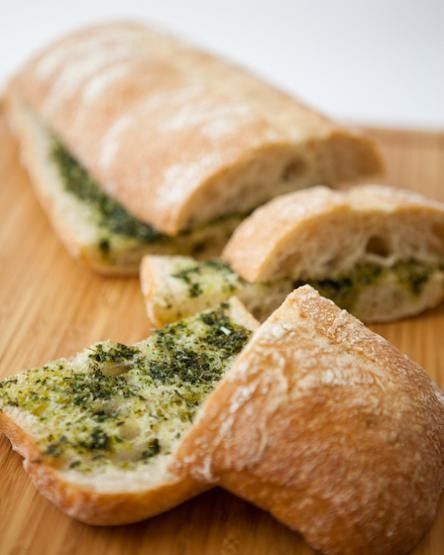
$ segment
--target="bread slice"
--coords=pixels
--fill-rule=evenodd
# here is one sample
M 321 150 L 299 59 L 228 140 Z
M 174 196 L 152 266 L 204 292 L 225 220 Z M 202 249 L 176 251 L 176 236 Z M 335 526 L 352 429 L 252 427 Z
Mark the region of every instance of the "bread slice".
M 256 211 L 238 227 L 223 252 L 224 262 L 199 262 L 189 257 L 169 257 L 145 256 L 141 266 L 141 284 L 150 320 L 156 327 L 215 305 L 233 295 L 238 296 L 249 310 L 262 322 L 295 287 L 308 283 L 365 322 L 385 322 L 417 314 L 440 303 L 444 297 L 444 205 L 414 193 L 384 186 L 368 185 L 354 187 L 346 191 L 334 191 L 321 186 L 279 197 Z
M 191 429 L 186 433 L 176 454 L 174 469 L 183 476 L 221 486 L 270 512 L 280 521 L 303 535 L 310 545 L 328 555 L 397 555 L 409 553 L 432 523 L 444 485 L 444 395 L 421 368 L 386 341 L 308 286 L 303 286 L 290 294 L 284 303 L 256 332 L 223 381 L 205 402 Z
M 53 227 L 72 256 L 82 259 L 95 270 L 103 274 L 114 275 L 137 275 L 141 258 L 147 253 L 188 254 L 203 258 L 218 255 L 234 230 L 242 219 L 242 215 L 232 215 L 172 237 L 163 234 L 133 217 L 118 203 L 106 195 L 47 129 L 31 109 L 22 103 L 14 102 L 9 105 L 9 120 L 20 142 L 22 161 L 29 174 L 40 202 L 49 215 Z
M 153 327 L 160 327 L 217 305 L 233 296 L 237 296 L 258 321 L 263 321 L 270 313 L 282 303 L 285 298 L 294 288 L 292 280 L 280 280 L 268 283 L 249 283 L 243 279 L 220 260 L 213 259 L 201 261 L 185 256 L 164 256 L 148 255 L 143 258 L 140 270 L 141 288 L 146 305 L 148 318 Z
M 416 314 L 441 302 L 444 296 L 444 205 L 413 192 L 384 186 L 367 185 L 357 186 L 345 191 L 333 191 L 325 187 L 317 187 L 277 198 L 256 211 L 239 226 L 224 250 L 222 257 L 241 277 L 250 282 L 271 282 L 282 279 L 292 279 L 295 286 L 308 282 L 322 293 L 366 322 L 388 321 Z
M 24 466 L 39 491 L 68 515 L 90 524 L 107 525 L 133 522 L 164 511 L 207 488 L 191 478 L 181 478 L 167 468 L 184 432 L 191 426 L 195 414 L 205 398 L 216 385 L 247 341 L 256 322 L 236 299 L 219 307 L 155 332 L 151 337 L 132 346 L 107 341 L 98 343 L 70 359 L 61 359 L 21 373 L 0 382 L 0 430 L 6 434 L 14 447 L 24 458 Z
M 245 279 L 252 282 L 272 280 L 287 277 L 296 279 L 325 278 L 348 272 L 361 262 L 376 262 L 387 267 L 398 261 L 411 259 L 434 264 L 442 264 L 444 256 L 444 204 L 427 198 L 415 192 L 381 185 L 359 185 L 343 191 L 335 191 L 322 186 L 279 197 L 258 209 L 239 226 L 224 250 L 223 259 Z
M 30 60 L 12 80 L 7 91 L 7 99 L 27 104 L 108 195 L 119 202 L 131 214 L 164 234 L 171 235 L 211 222 L 220 217 L 248 211 L 278 194 L 323 182 L 334 183 L 381 171 L 381 160 L 370 140 L 353 131 L 340 126 L 243 70 L 195 48 L 186 43 L 137 23 L 113 22 L 82 29 L 57 41 Z

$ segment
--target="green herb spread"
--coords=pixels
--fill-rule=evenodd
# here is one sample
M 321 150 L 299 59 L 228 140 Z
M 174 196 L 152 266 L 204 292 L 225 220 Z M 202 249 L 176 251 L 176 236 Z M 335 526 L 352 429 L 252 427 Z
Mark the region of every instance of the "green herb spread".
M 390 277 L 395 279 L 398 283 L 406 288 L 413 296 L 419 296 L 430 277 L 438 268 L 436 265 L 425 264 L 412 260 L 398 262 L 392 266 L 386 267 L 372 263 L 366 263 L 358 264 L 349 274 L 329 279 L 318 280 L 314 279 L 300 280 L 294 283 L 295 287 L 308 283 L 318 290 L 320 294 L 333 300 L 344 309 L 352 310 L 362 289 Z
M 87 203 L 94 209 L 97 216 L 97 223 L 105 232 L 127 236 L 148 243 L 161 241 L 165 236 L 151 226 L 140 221 L 132 216 L 116 201 L 104 193 L 87 172 L 59 141 L 54 139 L 52 144 L 51 157 L 62 176 L 65 189 L 79 199 Z M 101 239 L 101 246 L 104 251 L 109 247 L 105 239 Z
M 246 214 L 233 214 L 220 217 L 209 223 L 184 231 L 173 237 L 164 234 L 133 216 L 117 201 L 107 195 L 90 176 L 85 168 L 76 160 L 59 140 L 53 137 L 50 142 L 50 148 L 49 155 L 61 177 L 64 189 L 68 193 L 72 195 L 86 207 L 89 221 L 97 228 L 97 234 L 96 245 L 104 259 L 113 259 L 117 251 L 140 247 L 156 246 L 161 247 L 162 251 L 171 254 L 186 254 L 197 255 L 211 244 L 216 244 L 222 246 Z
M 150 338 L 134 346 L 110 342 L 99 343 L 70 360 L 62 359 L 19 374 L 0 383 L 0 409 L 10 413 L 18 409 L 32 419 L 32 433 L 43 456 L 61 468 L 88 472 L 110 465 L 115 468 L 130 469 L 136 465 L 147 464 L 154 456 L 169 454 L 177 441 L 192 421 L 198 408 L 220 379 L 250 337 L 250 330 L 233 322 L 227 314 L 227 304 L 206 312 L 156 331 Z
M 243 280 L 225 264 L 219 260 L 210 260 L 199 262 L 191 260 L 181 264 L 177 271 L 172 274 L 173 277 L 184 282 L 188 288 L 188 297 L 195 298 L 207 293 L 216 287 L 217 287 L 224 297 L 228 298 L 237 292 L 243 282 Z
M 284 300 L 285 296 L 293 289 L 305 284 L 309 284 L 319 291 L 321 295 L 331 299 L 339 306 L 353 312 L 360 295 L 367 287 L 389 282 L 397 287 L 402 287 L 413 297 L 419 297 L 433 273 L 443 268 L 437 264 L 427 264 L 412 260 L 401 261 L 387 267 L 367 262 L 358 264 L 350 273 L 322 279 L 307 278 L 294 281 L 288 278 L 270 282 L 252 283 L 247 282 L 223 263 L 217 260 L 199 262 L 192 259 L 181 260 L 171 273 L 171 277 L 185 284 L 187 297 L 191 301 L 195 299 L 205 300 L 207 307 L 237 294 L 253 314 L 262 319 L 268 315 L 269 299 L 273 298 L 277 307 L 280 298 Z M 176 298 L 168 299 L 168 309 L 184 305 L 183 291 L 177 291 Z M 192 310 L 193 305 L 190 301 L 188 311 Z

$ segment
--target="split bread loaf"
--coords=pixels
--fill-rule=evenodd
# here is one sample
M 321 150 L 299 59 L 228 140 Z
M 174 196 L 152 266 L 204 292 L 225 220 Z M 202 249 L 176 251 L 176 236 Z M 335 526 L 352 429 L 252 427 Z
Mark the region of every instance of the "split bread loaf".
M 363 185 L 340 191 L 320 186 L 278 197 L 258 209 L 237 228 L 222 254 L 223 261 L 197 261 L 189 257 L 167 257 L 145 256 L 141 268 L 141 282 L 150 320 L 156 327 L 214 305 L 233 295 L 238 296 L 249 310 L 261 321 L 268 316 L 296 286 L 307 283 L 365 322 L 389 321 L 417 314 L 440 303 L 444 296 L 444 205 L 409 191 L 376 185 Z
M 212 311 L 208 311 L 158 331 L 146 340 L 130 346 L 109 341 L 98 343 L 71 359 L 61 359 L 21 373 L 0 382 L 0 431 L 6 434 L 13 446 L 24 458 L 24 467 L 41 493 L 70 516 L 90 524 L 105 525 L 134 522 L 164 511 L 209 487 L 190 478 L 182 478 L 167 468 L 184 432 L 191 426 L 195 414 L 205 398 L 218 383 L 248 339 L 257 323 L 235 299 Z
M 381 161 L 371 141 L 356 132 L 343 128 L 240 68 L 225 62 L 188 44 L 138 23 L 116 22 L 85 28 L 60 39 L 31 59 L 11 81 L 6 96 L 10 120 L 23 149 L 23 160 L 55 227 L 71 252 L 84 258 L 97 269 L 109 273 L 128 273 L 136 271 L 141 252 L 188 254 L 220 249 L 241 217 L 262 203 L 279 194 L 319 183 L 336 183 L 381 171 Z
M 207 399 L 176 453 L 174 470 L 184 477 L 218 485 L 272 513 L 278 520 L 301 533 L 310 545 L 328 555 L 401 555 L 409 552 L 431 526 L 444 485 L 444 395 L 420 367 L 345 311 L 340 309 L 309 286 L 302 286 L 289 295 L 283 304 L 255 333 L 232 367 L 229 374 Z

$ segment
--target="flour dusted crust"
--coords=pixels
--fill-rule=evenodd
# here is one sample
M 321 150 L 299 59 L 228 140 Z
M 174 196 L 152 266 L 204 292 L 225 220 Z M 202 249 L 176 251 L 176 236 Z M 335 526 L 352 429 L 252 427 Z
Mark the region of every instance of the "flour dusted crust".
M 320 182 L 331 183 L 381 171 L 381 162 L 371 142 L 357 133 L 345 129 L 239 68 L 139 23 L 117 22 L 91 27 L 75 32 L 56 42 L 31 60 L 13 79 L 7 95 L 28 104 L 64 142 L 70 150 L 109 194 L 121 202 L 131 213 L 171 236 L 184 229 L 234 211 L 250 209 L 278 194 Z
M 248 281 L 265 281 L 286 277 L 298 279 L 326 278 L 350 271 L 358 261 L 376 261 L 384 265 L 389 265 L 397 260 L 418 259 L 424 262 L 442 264 L 444 257 L 444 205 L 413 192 L 381 185 L 361 185 L 342 191 L 335 191 L 322 186 L 281 196 L 260 207 L 238 227 L 225 248 L 222 257 L 235 271 Z
M 295 290 L 255 334 L 223 381 L 204 404 L 192 429 L 184 438 L 177 454 L 176 470 L 194 478 L 217 484 L 269 511 L 279 520 L 301 533 L 311 545 L 329 555 L 394 555 L 408 553 L 431 525 L 444 484 L 444 395 L 420 367 L 353 317 L 316 293 L 311 287 L 305 286 Z

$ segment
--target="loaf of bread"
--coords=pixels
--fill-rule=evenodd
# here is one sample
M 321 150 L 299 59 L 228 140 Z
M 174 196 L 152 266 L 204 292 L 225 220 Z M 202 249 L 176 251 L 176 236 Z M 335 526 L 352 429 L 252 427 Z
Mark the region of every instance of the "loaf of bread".
M 41 493 L 70 516 L 91 524 L 107 525 L 133 522 L 164 511 L 207 488 L 207 484 L 179 476 L 167 468 L 185 430 L 191 426 L 195 414 L 207 395 L 218 383 L 248 339 L 257 323 L 239 303 L 233 300 L 216 309 L 205 312 L 156 332 L 151 337 L 132 346 L 106 341 L 94 345 L 70 359 L 61 359 L 21 373 L 0 382 L 0 431 L 6 434 L 13 446 L 24 458 L 24 467 Z
M 381 171 L 381 161 L 372 143 L 358 133 L 344 128 L 243 70 L 184 42 L 153 30 L 140 23 L 115 22 L 82 29 L 57 41 L 30 60 L 10 82 L 6 97 L 11 122 L 23 149 L 23 160 L 55 227 L 72 253 L 81 256 L 98 270 L 110 273 L 132 273 L 142 253 L 190 254 L 220 249 L 241 217 L 262 203 L 279 194 L 320 183 L 332 184 Z
M 367 185 L 340 191 L 318 186 L 279 197 L 258 209 L 237 228 L 223 252 L 223 262 L 199 262 L 188 257 L 167 257 L 145 256 L 141 269 L 141 281 L 150 321 L 157 326 L 214 305 L 234 295 L 238 296 L 250 311 L 261 321 L 270 314 L 296 286 L 308 283 L 365 322 L 389 321 L 417 314 L 440 303 L 444 296 L 444 205 L 412 192 L 383 186 Z
M 282 522 L 303 535 L 310 545 L 328 555 L 399 555 L 409 553 L 432 523 L 444 485 L 444 395 L 420 367 L 349 314 L 307 285 L 291 293 L 283 304 L 255 333 L 232 367 L 229 374 L 205 401 L 193 425 L 185 435 L 176 454 L 174 470 L 185 477 L 221 486 L 270 512 Z

